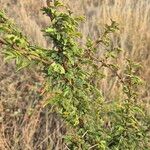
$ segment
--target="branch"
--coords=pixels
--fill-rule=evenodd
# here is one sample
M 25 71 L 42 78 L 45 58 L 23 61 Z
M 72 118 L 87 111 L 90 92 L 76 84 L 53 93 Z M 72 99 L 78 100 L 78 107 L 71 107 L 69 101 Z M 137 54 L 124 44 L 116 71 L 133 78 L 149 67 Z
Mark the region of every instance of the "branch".
M 7 45 L 6 41 L 0 38 L 0 44 L 3 45 Z
M 100 66 L 103 67 L 103 66 L 109 69 L 116 74 L 116 75 L 123 85 L 125 85 L 125 83 L 121 76 L 122 75 L 118 75 L 120 74 L 115 70 L 117 69 L 113 69 L 110 64 L 108 64 L 103 60 L 105 59 L 102 59 L 100 60 L 91 55 L 89 51 L 88 52 L 88 56 L 93 60 L 97 62 L 99 62 L 103 65 Z
M 37 55 L 31 54 L 30 53 L 25 50 L 27 49 L 20 48 L 15 45 L 16 44 L 11 44 L 5 41 L 4 39 L 0 39 L 0 46 L 3 45 L 8 45 L 9 44 L 9 45 L 12 49 L 16 51 L 25 57 L 27 57 L 29 60 L 29 57 L 34 60 L 36 61 L 36 60 L 40 61 L 45 64 L 47 65 L 51 65 L 53 62 L 52 60 L 51 62 L 48 60 L 46 60 L 40 57 L 35 56 Z

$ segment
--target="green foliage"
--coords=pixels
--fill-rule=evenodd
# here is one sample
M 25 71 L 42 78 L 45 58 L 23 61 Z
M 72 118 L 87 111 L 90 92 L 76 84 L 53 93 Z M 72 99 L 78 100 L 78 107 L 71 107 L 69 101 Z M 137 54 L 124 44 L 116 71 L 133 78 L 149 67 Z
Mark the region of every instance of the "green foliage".
M 22 35 L 22 33 L 16 29 L 15 25 L 8 19 L 2 11 L 0 11 L 0 41 L 6 60 L 10 59 L 14 59 L 19 70 L 33 63 L 37 63 L 42 65 L 42 70 L 45 75 L 45 92 L 52 93 L 53 96 L 46 101 L 46 105 L 51 104 L 57 113 L 62 117 L 68 128 L 67 133 L 64 138 L 67 146 L 70 150 L 81 149 L 86 150 L 91 149 L 110 150 L 108 149 L 117 150 L 123 150 L 127 149 L 132 150 L 144 150 L 148 149 L 148 135 L 149 127 L 146 113 L 137 102 L 138 98 L 138 88 L 141 83 L 141 79 L 136 74 L 136 69 L 139 66 L 130 60 L 127 60 L 127 64 L 122 74 L 118 74 L 119 68 L 118 64 L 114 64 L 114 60 L 118 58 L 119 54 L 122 50 L 118 47 L 114 47 L 109 35 L 118 30 L 118 24 L 112 20 L 110 25 L 106 25 L 104 33 L 95 41 L 88 37 L 85 46 L 81 46 L 80 42 L 82 35 L 78 30 L 79 26 L 79 22 L 85 18 L 73 16 L 72 12 L 69 10 L 59 1 L 55 0 L 54 6 L 49 7 L 45 7 L 42 9 L 43 13 L 50 17 L 51 23 L 46 29 L 43 29 L 44 35 L 48 37 L 52 42 L 52 49 L 45 49 L 36 45 L 32 45 L 28 42 L 26 37 Z M 99 81 L 106 76 L 102 73 L 104 68 L 110 70 L 117 78 L 123 89 L 122 92 L 122 97 L 118 99 L 114 99 L 111 103 L 105 100 L 98 85 L 95 81 L 101 82 Z M 100 58 L 96 57 L 100 50 L 99 45 L 105 46 L 106 48 L 104 55 Z M 59 11 L 59 7 L 66 8 L 65 12 Z

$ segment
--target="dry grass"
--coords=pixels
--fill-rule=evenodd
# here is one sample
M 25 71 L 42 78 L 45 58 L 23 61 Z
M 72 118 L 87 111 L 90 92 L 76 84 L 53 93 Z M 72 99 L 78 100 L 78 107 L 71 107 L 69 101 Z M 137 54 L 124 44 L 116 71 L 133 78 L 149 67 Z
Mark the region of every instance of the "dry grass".
M 31 70 L 26 70 L 16 74 L 15 71 L 14 65 L 6 64 L 3 60 L 1 55 L 0 66 L 0 142 L 0 149 L 5 150 L 30 150 L 65 149 L 63 146 L 62 136 L 65 132 L 63 128 L 63 124 L 57 116 L 50 112 L 48 108 L 40 108 L 39 103 L 40 97 L 38 93 L 39 86 L 42 86 L 38 83 L 42 81 L 41 77 Z M 123 58 L 129 57 L 141 63 L 143 67 L 140 74 L 145 81 L 146 81 L 142 92 L 142 99 L 147 108 L 150 104 L 150 60 L 150 0 L 95 0 L 91 2 L 91 0 L 65 0 L 73 9 L 76 14 L 85 14 L 87 21 L 84 25 L 82 23 L 82 32 L 95 38 L 98 34 L 102 32 L 102 26 L 110 21 L 111 18 L 118 22 L 120 26 L 120 32 L 113 38 L 114 42 L 119 44 L 125 51 L 120 57 L 119 62 L 122 67 L 124 66 Z M 48 19 L 41 14 L 40 8 L 45 5 L 45 2 L 32 0 L 0 0 L 0 7 L 6 10 L 8 14 L 23 30 L 26 35 L 30 37 L 32 42 L 46 47 L 48 45 L 40 30 L 48 23 Z M 116 79 L 110 81 L 109 75 L 106 81 L 105 79 L 101 85 L 101 86 L 105 94 L 114 93 L 118 90 L 116 85 L 117 83 Z
M 62 135 L 66 133 L 64 125 L 57 115 L 53 113 L 52 107 L 47 108 L 43 108 L 41 100 L 40 91 L 41 87 L 39 83 L 42 82 L 42 77 L 40 77 L 30 70 L 21 72 L 16 75 L 13 72 L 14 68 L 11 68 L 11 70 L 5 70 L 5 74 L 1 74 L 0 79 L 0 86 L 1 84 L 0 93 L 0 149 L 5 150 L 35 150 L 58 149 L 65 149 L 63 143 Z M 6 65 L 2 64 L 6 67 Z

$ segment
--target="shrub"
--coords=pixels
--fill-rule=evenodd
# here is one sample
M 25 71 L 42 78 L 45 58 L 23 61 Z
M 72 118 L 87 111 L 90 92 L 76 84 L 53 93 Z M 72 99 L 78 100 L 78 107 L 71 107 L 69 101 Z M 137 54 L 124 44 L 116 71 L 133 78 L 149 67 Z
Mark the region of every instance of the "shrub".
M 70 10 L 59 1 L 55 0 L 53 6 L 45 7 L 41 10 L 50 18 L 51 23 L 47 28 L 42 30 L 44 34 L 52 43 L 51 49 L 46 49 L 36 45 L 31 45 L 27 39 L 4 14 L 4 12 L 0 11 L 0 43 L 6 60 L 14 59 L 18 70 L 22 69 L 31 65 L 38 65 L 45 76 L 44 88 L 41 94 L 50 93 L 50 97 L 44 101 L 44 106 L 50 105 L 53 107 L 53 111 L 57 112 L 66 124 L 67 132 L 64 138 L 66 144 L 66 148 L 73 150 L 76 149 L 88 149 L 113 150 L 136 149 L 143 150 L 148 149 L 149 124 L 148 126 L 149 117 L 146 112 L 138 102 L 138 90 L 142 82 L 140 78 L 136 75 L 139 65 L 128 59 L 124 70 L 120 73 L 119 63 L 117 65 L 115 60 L 119 57 L 119 53 L 122 51 L 120 47 L 113 45 L 110 35 L 118 29 L 118 25 L 115 21 L 111 20 L 111 24 L 106 26 L 103 34 L 99 36 L 97 40 L 93 40 L 88 36 L 85 46 L 80 44 L 81 38 L 83 35 L 78 31 L 79 27 L 79 22 L 84 20 L 84 18 L 75 16 L 73 14 Z M 108 69 L 118 79 L 118 83 L 122 88 L 121 98 L 116 95 L 117 98 L 112 100 L 111 102 L 105 99 L 97 82 L 100 83 L 101 79 L 105 77 L 103 69 Z M 105 46 L 105 52 L 99 59 L 98 55 L 101 50 L 100 45 Z M 59 8 L 66 9 L 62 12 Z

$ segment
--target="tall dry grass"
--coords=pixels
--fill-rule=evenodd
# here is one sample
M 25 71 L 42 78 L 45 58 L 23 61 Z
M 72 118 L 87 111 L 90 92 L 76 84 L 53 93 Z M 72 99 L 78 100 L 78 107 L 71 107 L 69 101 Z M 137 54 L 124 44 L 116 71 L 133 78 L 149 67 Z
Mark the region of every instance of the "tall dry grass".
M 63 146 L 62 136 L 65 132 L 62 123 L 58 117 L 46 109 L 39 106 L 40 95 L 38 97 L 38 90 L 41 85 L 38 85 L 42 77 L 31 70 L 26 70 L 16 74 L 15 71 L 14 65 L 4 63 L 1 55 L 0 58 L 0 113 L 0 149 L 5 150 L 32 150 L 61 149 L 65 149 Z M 81 25 L 82 31 L 85 35 L 89 35 L 95 38 L 101 33 L 104 25 L 109 22 L 111 18 L 119 23 L 120 30 L 113 39 L 115 44 L 117 43 L 125 50 L 118 61 L 123 69 L 124 63 L 123 58 L 129 57 L 141 63 L 143 67 L 141 72 L 139 72 L 142 77 L 145 81 L 145 85 L 143 86 L 142 95 L 143 104 L 148 108 L 150 104 L 150 29 L 150 0 L 78 0 L 65 0 L 76 14 L 86 15 L 86 23 Z M 17 24 L 30 39 L 32 42 L 46 47 L 48 44 L 41 32 L 40 29 L 48 24 L 48 18 L 42 15 L 40 8 L 45 5 L 45 1 L 39 0 L 40 1 L 30 0 L 0 0 L 0 8 L 5 9 L 8 14 Z M 110 81 L 111 76 L 107 76 L 107 80 L 102 80 L 101 87 L 105 95 L 108 95 L 109 98 L 118 91 L 117 80 L 115 79 Z

